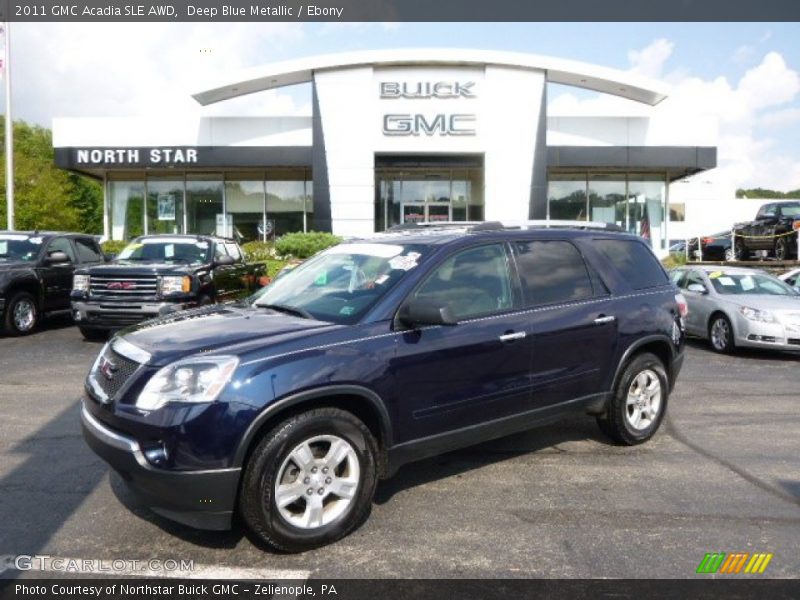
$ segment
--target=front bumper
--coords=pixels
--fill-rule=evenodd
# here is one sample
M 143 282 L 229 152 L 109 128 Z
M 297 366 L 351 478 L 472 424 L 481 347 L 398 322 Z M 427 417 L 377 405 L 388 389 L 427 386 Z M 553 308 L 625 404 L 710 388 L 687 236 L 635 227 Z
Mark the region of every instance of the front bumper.
M 800 324 L 776 323 L 764 323 L 747 319 L 741 315 L 737 315 L 735 327 L 735 345 L 741 347 L 766 348 L 780 350 L 800 351 Z
M 84 438 L 92 450 L 115 470 L 126 481 L 133 492 L 154 512 L 171 520 L 200 529 L 219 530 L 230 529 L 232 516 L 234 511 L 241 469 L 237 468 L 197 471 L 172 471 L 155 467 L 149 463 L 141 446 L 136 440 L 109 428 L 92 415 L 82 401 L 81 408 L 81 422 Z
M 166 313 L 197 306 L 193 303 L 165 302 L 125 303 L 92 302 L 72 300 L 72 314 L 74 320 L 80 327 L 102 329 L 112 329 L 126 327 L 148 319 L 157 317 Z

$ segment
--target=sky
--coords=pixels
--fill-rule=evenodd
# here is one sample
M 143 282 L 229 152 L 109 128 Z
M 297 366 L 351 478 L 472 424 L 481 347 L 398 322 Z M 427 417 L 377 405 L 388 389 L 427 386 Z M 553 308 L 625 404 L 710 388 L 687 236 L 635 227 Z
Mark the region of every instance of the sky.
M 800 23 L 784 23 L 291 23 L 12 23 L 11 28 L 12 79 L 14 118 L 50 127 L 53 117 L 244 114 L 260 115 L 311 114 L 309 86 L 264 92 L 202 108 L 189 95 L 225 74 L 271 62 L 332 52 L 407 47 L 458 47 L 496 49 L 562 57 L 640 73 L 671 85 L 670 102 L 676 107 L 719 119 L 718 174 L 737 187 L 762 187 L 783 190 L 800 189 Z M 548 92 L 549 113 L 578 114 L 585 111 L 642 112 L 629 101 L 554 85 Z

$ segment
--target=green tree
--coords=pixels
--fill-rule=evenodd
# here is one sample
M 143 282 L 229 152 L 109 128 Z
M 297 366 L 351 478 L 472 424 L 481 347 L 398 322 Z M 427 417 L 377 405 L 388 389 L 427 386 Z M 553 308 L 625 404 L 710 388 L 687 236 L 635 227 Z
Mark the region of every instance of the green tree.
M 736 198 L 772 199 L 800 199 L 800 189 L 783 192 L 762 188 L 752 188 L 750 189 L 737 189 L 736 194 Z
M 102 233 L 102 187 L 98 182 L 83 176 L 62 170 L 55 166 L 51 130 L 21 121 L 14 121 L 14 168 L 15 228 L 21 230 L 57 230 Z M 5 169 L 0 166 L 0 230 L 5 228 L 7 220 Z M 4 121 L 0 120 L 0 136 L 5 139 Z M 4 143 L 0 152 L 0 163 L 5 164 Z

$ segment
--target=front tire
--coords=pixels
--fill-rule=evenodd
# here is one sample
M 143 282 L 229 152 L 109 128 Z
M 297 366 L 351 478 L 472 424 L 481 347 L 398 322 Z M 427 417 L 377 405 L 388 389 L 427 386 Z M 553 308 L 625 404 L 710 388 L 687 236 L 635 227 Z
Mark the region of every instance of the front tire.
M 4 325 L 5 332 L 9 335 L 14 336 L 21 336 L 31 334 L 36 328 L 39 321 L 39 313 L 36 301 L 33 295 L 28 292 L 20 291 L 12 295 L 6 306 Z
M 658 357 L 650 353 L 644 353 L 635 357 L 627 366 L 620 377 L 605 415 L 596 419 L 602 431 L 616 442 L 625 445 L 638 445 L 648 440 L 657 432 L 666 411 L 669 389 L 669 384 L 664 365 Z
M 351 413 L 333 408 L 320 408 L 296 415 L 282 422 L 264 436 L 253 451 L 245 467 L 240 495 L 239 508 L 243 520 L 250 531 L 262 542 L 275 549 L 286 552 L 300 552 L 332 543 L 346 536 L 359 526 L 368 516 L 377 481 L 377 444 L 369 429 Z
M 709 340 L 713 349 L 717 352 L 721 353 L 730 354 L 735 351 L 734 334 L 733 329 L 729 319 L 724 314 L 717 314 L 713 316 L 709 325 Z
M 743 240 L 735 240 L 733 247 L 733 255 L 736 261 L 746 261 L 749 257 L 749 253 L 744 246 Z
M 83 327 L 78 327 L 81 334 L 86 341 L 106 341 L 109 335 L 109 331 L 104 329 L 99 329 Z

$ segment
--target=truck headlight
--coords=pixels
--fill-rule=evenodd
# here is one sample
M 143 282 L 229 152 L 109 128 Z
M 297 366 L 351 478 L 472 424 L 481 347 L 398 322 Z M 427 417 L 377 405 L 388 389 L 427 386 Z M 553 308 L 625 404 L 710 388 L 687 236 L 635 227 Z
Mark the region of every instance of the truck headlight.
M 85 292 L 89 292 L 90 286 L 90 276 L 85 274 L 75 274 L 73 277 L 73 290 L 78 291 Z
M 160 283 L 160 293 L 163 295 L 167 295 L 173 293 L 187 293 L 191 291 L 191 278 L 188 276 L 166 276 L 161 278 Z
M 214 402 L 238 366 L 238 358 L 231 356 L 209 356 L 207 357 L 197 357 L 179 361 L 160 369 L 149 381 L 136 400 L 136 407 L 145 410 L 155 410 L 171 402 L 190 403 Z
M 749 320 L 766 323 L 773 323 L 777 322 L 774 316 L 770 311 L 760 310 L 748 307 L 740 307 L 740 313 Z

